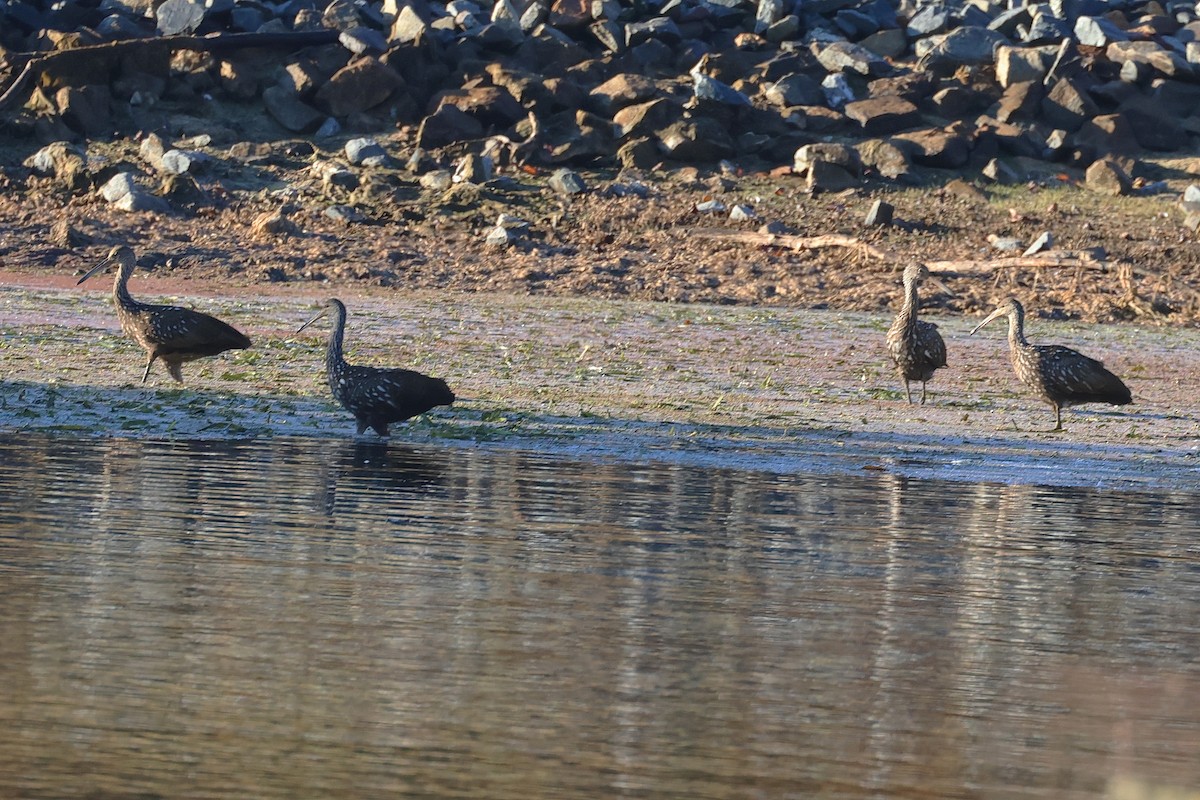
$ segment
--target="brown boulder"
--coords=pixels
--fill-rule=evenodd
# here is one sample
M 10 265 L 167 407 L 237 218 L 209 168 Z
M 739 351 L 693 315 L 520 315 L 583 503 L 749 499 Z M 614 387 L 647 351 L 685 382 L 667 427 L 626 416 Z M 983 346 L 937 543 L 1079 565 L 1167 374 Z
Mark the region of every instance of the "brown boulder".
M 446 105 L 451 105 L 480 122 L 484 127 L 507 128 L 527 115 L 526 111 L 507 89 L 495 86 L 480 86 L 471 88 L 445 91 L 434 96 L 431 105 L 434 111 Z
M 352 61 L 336 73 L 316 92 L 316 101 L 333 116 L 344 117 L 373 108 L 384 102 L 402 83 L 400 76 L 372 56 L 363 56 Z
M 916 106 L 904 98 L 892 94 L 848 103 L 844 110 L 846 116 L 859 124 L 864 132 L 874 135 L 891 133 L 920 124 L 920 115 Z

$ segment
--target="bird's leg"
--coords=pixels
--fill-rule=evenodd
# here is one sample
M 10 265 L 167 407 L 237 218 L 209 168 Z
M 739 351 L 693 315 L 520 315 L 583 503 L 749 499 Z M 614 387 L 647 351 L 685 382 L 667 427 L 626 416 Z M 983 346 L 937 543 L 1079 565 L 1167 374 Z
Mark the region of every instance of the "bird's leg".
M 920 403 L 922 405 L 924 405 L 926 401 L 926 388 L 927 384 L 923 380 L 922 385 L 922 389 Z
M 904 381 L 907 398 L 909 404 L 911 405 L 913 402 L 911 392 L 909 379 L 905 378 Z
M 1061 419 L 1061 405 L 1056 403 L 1054 407 L 1056 415 L 1056 426 L 1052 432 L 1058 432 L 1063 430 Z
M 144 373 L 142 377 L 141 383 L 145 383 L 147 379 L 152 365 L 157 357 L 155 353 L 151 353 L 147 362 Z

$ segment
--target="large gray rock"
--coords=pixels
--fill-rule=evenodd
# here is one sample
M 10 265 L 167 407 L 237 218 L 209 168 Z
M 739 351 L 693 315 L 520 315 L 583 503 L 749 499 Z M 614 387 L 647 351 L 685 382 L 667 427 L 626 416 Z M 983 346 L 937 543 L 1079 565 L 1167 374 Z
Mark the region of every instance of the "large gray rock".
M 1056 82 L 1041 102 L 1042 119 L 1049 125 L 1072 132 L 1079 129 L 1087 120 L 1099 113 L 1099 109 L 1096 104 L 1077 82 L 1072 79 L 1063 79 Z
M 969 160 L 971 152 L 971 141 L 960 131 L 937 129 L 929 129 L 921 131 L 906 132 L 892 138 L 899 146 L 908 146 L 912 162 L 925 166 L 953 169 L 965 166 Z
M 861 162 L 859 154 L 855 149 L 845 144 L 828 142 L 806 144 L 796 150 L 793 160 L 793 171 L 800 174 L 806 173 L 816 161 L 821 161 L 839 166 L 855 173 L 861 172 Z
M 1032 81 L 1041 81 L 1047 73 L 1054 54 L 1044 48 L 1035 48 L 1000 45 L 995 50 L 995 67 L 996 77 L 1001 86 L 1006 88 L 1014 84 Z
M 659 132 L 657 136 L 659 148 L 664 155 L 670 158 L 683 161 L 714 161 L 734 155 L 736 151 L 733 141 L 725 127 L 710 117 L 700 117 L 692 120 L 680 121 Z
M 324 117 L 321 112 L 300 100 L 296 95 L 279 86 L 270 86 L 263 91 L 263 100 L 268 113 L 283 127 L 294 132 L 313 132 L 319 127 Z
M 175 35 L 194 32 L 204 20 L 205 12 L 205 5 L 198 0 L 166 0 L 155 12 L 158 33 L 165 35 Z
M 818 105 L 824 102 L 824 93 L 820 84 L 815 80 L 807 75 L 800 73 L 792 73 L 767 86 L 764 91 L 765 99 L 774 105 L 785 107 L 804 105 Z
M 873 135 L 892 133 L 920 124 L 920 115 L 916 106 L 904 98 L 897 96 L 882 96 L 849 103 L 845 106 L 844 112 L 848 118 L 858 122 L 864 132 Z
M 838 41 L 818 48 L 817 59 L 822 66 L 831 73 L 851 72 L 862 75 L 881 76 L 892 70 L 888 62 L 865 48 L 843 41 Z
M 930 69 L 951 73 L 960 65 L 993 64 L 995 49 L 1009 41 L 1001 34 L 986 28 L 969 26 L 955 29 L 936 40 L 932 45 L 921 57 L 920 64 Z
M 393 21 L 389 37 L 392 42 L 398 44 L 407 44 L 417 40 L 428 30 L 430 20 L 419 12 L 411 5 L 405 4 Z
M 1117 41 L 1107 46 L 1106 55 L 1111 61 L 1125 65 L 1133 64 L 1144 65 L 1155 73 L 1171 78 L 1191 79 L 1196 75 L 1193 66 L 1181 55 L 1165 48 L 1153 41 Z
M 726 84 L 697 71 L 693 76 L 693 91 L 697 100 L 732 107 L 747 107 L 751 105 L 750 101 L 745 95 Z
M 610 116 L 622 108 L 653 98 L 658 94 L 658 88 L 654 81 L 643 75 L 628 73 L 621 73 L 595 87 L 589 95 L 590 104 L 600 114 Z
M 1079 44 L 1092 47 L 1105 47 L 1113 42 L 1128 41 L 1128 35 L 1110 20 L 1102 17 L 1094 17 L 1084 16 L 1077 19 L 1074 26 L 1074 35 Z

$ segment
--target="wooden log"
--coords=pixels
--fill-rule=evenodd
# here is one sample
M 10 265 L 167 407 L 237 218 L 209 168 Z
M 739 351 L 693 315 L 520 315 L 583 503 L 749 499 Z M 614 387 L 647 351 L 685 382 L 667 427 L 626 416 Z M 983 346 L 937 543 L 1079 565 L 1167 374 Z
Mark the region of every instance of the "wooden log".
M 776 247 L 795 250 L 820 249 L 831 247 L 838 247 L 850 249 L 878 260 L 886 260 L 895 258 L 889 252 L 850 236 L 831 234 L 808 237 L 793 235 L 724 230 L 725 229 L 698 229 L 691 234 L 708 238 L 765 247 Z

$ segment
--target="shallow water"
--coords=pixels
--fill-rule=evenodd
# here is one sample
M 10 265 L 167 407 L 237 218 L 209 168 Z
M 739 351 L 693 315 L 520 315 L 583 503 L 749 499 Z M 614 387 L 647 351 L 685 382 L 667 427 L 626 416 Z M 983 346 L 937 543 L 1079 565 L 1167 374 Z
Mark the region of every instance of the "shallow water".
M 639 798 L 1082 797 L 1200 786 L 1200 498 L 1194 492 L 1121 492 L 908 479 L 888 474 L 787 474 L 681 465 L 587 461 L 512 451 L 317 440 L 160 442 L 0 435 L 0 730 L 0 796 L 122 798 L 334 797 Z

